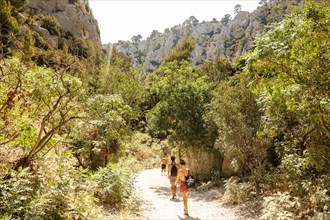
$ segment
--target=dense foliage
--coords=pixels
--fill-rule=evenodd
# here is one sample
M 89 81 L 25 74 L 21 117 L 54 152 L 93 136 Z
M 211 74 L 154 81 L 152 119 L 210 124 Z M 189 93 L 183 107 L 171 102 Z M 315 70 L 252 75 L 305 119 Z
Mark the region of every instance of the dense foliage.
M 1 1 L 0 22 L 1 35 L 0 86 L 0 168 L 0 219 L 105 219 L 114 217 L 124 219 L 133 214 L 139 205 L 134 195 L 131 173 L 137 168 L 130 165 L 136 162 L 131 153 L 126 155 L 126 149 L 130 149 L 128 142 L 137 119 L 140 115 L 139 105 L 143 92 L 141 79 L 137 72 L 131 68 L 129 63 L 123 63 L 125 59 L 109 54 L 112 63 L 107 63 L 98 46 L 87 40 L 63 32 L 55 17 L 42 15 L 17 14 L 24 6 L 27 1 Z M 30 27 L 37 21 L 55 38 L 67 38 L 56 49 L 45 35 L 41 35 Z M 127 76 L 124 80 L 120 77 L 120 73 Z M 105 205 L 112 208 L 104 209 Z
M 203 120 L 203 114 L 207 111 L 207 106 L 210 101 L 212 87 L 206 81 L 206 77 L 201 76 L 195 71 L 193 67 L 189 67 L 189 62 L 179 62 L 174 61 L 160 67 L 157 71 L 161 72 L 163 75 L 157 78 L 152 85 L 150 90 L 152 94 L 159 98 L 156 105 L 148 114 L 148 123 L 151 132 L 168 132 L 175 141 L 182 142 L 187 146 L 197 144 L 203 140 L 203 127 L 205 123 Z
M 329 98 L 329 56 L 330 52 L 329 47 L 330 43 L 329 38 L 330 29 L 329 18 L 329 5 L 324 4 L 323 7 L 314 3 L 308 2 L 302 13 L 293 14 L 282 22 L 271 27 L 268 33 L 256 42 L 256 50 L 248 57 L 248 72 L 253 80 L 253 91 L 260 97 L 259 102 L 264 113 L 260 135 L 272 141 L 281 163 L 278 169 L 278 185 L 292 197 L 300 203 L 302 209 L 309 209 L 309 213 L 300 215 L 308 215 L 312 212 L 325 218 L 330 216 L 327 212 L 328 202 L 324 203 L 322 208 L 313 202 L 313 194 L 325 193 L 325 199 L 328 195 L 328 185 L 323 185 L 329 177 L 329 162 L 330 145 L 329 132 L 330 120 L 329 115 L 330 111 Z M 293 212 L 286 210 L 291 216 L 299 212 Z
M 264 198 L 260 213 L 261 219 L 329 219 L 330 195 L 330 71 L 330 3 L 307 2 L 302 11 L 296 11 L 281 22 L 271 25 L 266 33 L 256 40 L 254 50 L 232 63 L 223 58 L 205 62 L 199 67 L 190 66 L 190 56 L 197 42 L 191 38 L 185 38 L 164 59 L 157 70 L 151 73 L 132 68 L 130 60 L 110 47 L 100 52 L 100 48 L 89 41 L 63 32 L 56 19 L 50 16 L 31 16 L 21 20 L 17 16 L 27 2 L 0 0 L 0 53 L 0 219 L 90 219 L 127 218 L 138 209 L 138 201 L 134 193 L 132 172 L 158 164 L 160 154 L 164 152 L 179 152 L 179 156 L 185 156 L 190 163 L 197 161 L 194 173 L 197 179 L 203 174 L 213 181 L 220 181 L 222 177 L 236 176 L 225 181 L 226 192 L 223 197 L 233 203 L 241 203 L 253 198 Z M 57 49 L 47 44 L 45 39 L 31 28 L 28 21 L 42 21 L 44 27 L 55 37 L 66 37 L 70 45 L 64 43 Z M 267 1 L 261 1 L 264 10 L 269 7 Z M 192 16 L 188 22 L 197 23 Z M 141 39 L 137 35 L 133 40 L 137 42 Z

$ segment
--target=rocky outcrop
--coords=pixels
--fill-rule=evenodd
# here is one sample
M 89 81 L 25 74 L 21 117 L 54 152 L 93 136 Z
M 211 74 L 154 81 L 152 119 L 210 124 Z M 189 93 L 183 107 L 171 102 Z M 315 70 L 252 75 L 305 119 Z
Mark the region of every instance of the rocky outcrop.
M 191 56 L 192 64 L 197 66 L 201 64 L 206 60 L 213 60 L 219 57 L 226 58 L 233 61 L 243 54 L 251 49 L 253 45 L 253 40 L 261 34 L 264 30 L 265 25 L 269 25 L 270 23 L 282 20 L 286 14 L 290 12 L 290 8 L 287 4 L 297 5 L 301 4 L 304 0 L 292 0 L 288 1 L 280 0 L 270 0 L 262 6 L 258 7 L 255 11 L 251 13 L 244 11 L 239 11 L 233 19 L 224 17 L 219 21 L 215 20 L 207 22 L 200 22 L 192 16 L 181 24 L 173 27 L 169 29 L 165 29 L 163 34 L 157 31 L 153 31 L 151 35 L 145 40 L 141 41 L 139 37 L 131 38 L 135 41 L 119 41 L 115 46 L 118 51 L 131 58 L 134 66 L 142 65 L 143 69 L 150 72 L 156 69 L 162 61 L 165 56 L 176 46 L 182 37 L 187 36 L 192 36 L 196 41 L 196 46 Z
M 60 26 L 66 37 L 69 36 L 77 36 L 87 40 L 91 40 L 97 45 L 101 45 L 100 36 L 100 32 L 97 21 L 93 16 L 90 10 L 88 0 L 30 0 L 27 6 L 27 10 L 30 15 L 39 15 L 39 14 L 51 16 L 56 18 Z M 45 29 L 40 26 L 43 25 L 37 22 L 33 24 L 33 29 L 45 38 L 46 34 Z M 55 45 L 59 41 L 58 37 L 47 37 L 51 45 Z

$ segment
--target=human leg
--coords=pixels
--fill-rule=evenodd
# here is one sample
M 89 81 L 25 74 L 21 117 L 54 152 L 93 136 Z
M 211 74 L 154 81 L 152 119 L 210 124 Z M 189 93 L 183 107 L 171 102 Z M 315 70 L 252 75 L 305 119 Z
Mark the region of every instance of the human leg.
M 173 200 L 176 195 L 176 185 L 173 183 L 171 183 L 172 199 L 173 197 Z
M 170 176 L 170 180 L 171 188 L 172 196 L 173 200 L 176 195 L 176 184 L 175 183 L 176 177 L 172 176 Z
M 181 192 L 183 200 L 184 210 L 184 215 L 188 215 L 188 192 Z
M 163 172 L 165 176 L 166 174 L 166 164 L 162 164 L 161 167 L 161 175 L 163 175 Z

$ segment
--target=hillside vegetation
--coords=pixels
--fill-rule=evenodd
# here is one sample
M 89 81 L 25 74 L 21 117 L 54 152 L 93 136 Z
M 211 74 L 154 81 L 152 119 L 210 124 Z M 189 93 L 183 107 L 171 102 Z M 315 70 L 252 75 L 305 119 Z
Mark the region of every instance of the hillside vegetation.
M 192 52 L 197 46 L 198 39 L 193 37 L 183 37 L 171 52 L 167 53 L 153 72 L 147 72 L 142 68 L 134 67 L 132 60 L 115 48 L 102 49 L 91 41 L 74 35 L 58 47 L 51 47 L 32 27 L 35 22 L 41 22 L 50 35 L 66 37 L 55 17 L 42 15 L 31 15 L 24 10 L 28 1 L 0 0 L 0 212 L 0 219 L 121 219 L 134 218 L 139 208 L 139 200 L 134 193 L 133 174 L 139 170 L 156 167 L 162 154 L 166 153 L 185 158 L 199 183 L 210 181 L 215 185 L 225 184 L 225 200 L 233 205 L 253 201 L 261 204 L 256 219 L 330 219 L 330 5 L 328 1 L 309 1 L 279 22 L 268 26 L 263 34 L 253 41 L 254 49 L 239 56 L 234 62 L 222 57 L 211 60 L 204 60 L 198 67 L 194 66 Z

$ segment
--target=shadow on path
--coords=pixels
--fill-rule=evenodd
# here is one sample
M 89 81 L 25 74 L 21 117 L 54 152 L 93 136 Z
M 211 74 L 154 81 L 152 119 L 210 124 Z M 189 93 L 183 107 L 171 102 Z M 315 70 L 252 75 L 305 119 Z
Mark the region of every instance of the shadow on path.
M 148 187 L 151 189 L 156 193 L 161 196 L 165 196 L 170 198 L 168 199 L 173 202 L 182 202 L 182 200 L 180 200 L 178 196 L 176 198 L 172 199 L 171 195 L 172 197 L 171 190 L 170 191 L 169 187 L 160 186 L 158 187 Z
M 179 220 L 202 220 L 200 218 L 196 217 L 189 216 L 183 217 L 182 217 L 178 215 L 179 216 L 177 216 Z
M 150 187 L 150 189 L 151 189 L 156 193 L 160 195 L 164 195 L 166 196 L 171 195 L 171 193 L 169 187 L 160 186 L 158 187 Z
M 203 191 L 203 192 L 192 189 L 191 190 L 189 193 L 189 198 L 190 198 L 196 201 L 209 202 L 215 201 L 219 200 L 219 194 L 215 191 L 211 190 L 207 191 Z M 171 196 L 171 192 L 170 187 L 160 186 L 154 186 L 152 187 L 148 187 L 151 189 L 156 193 L 161 196 L 165 196 L 167 197 Z M 177 198 L 181 196 L 179 194 L 178 197 L 173 200 L 171 198 L 171 201 L 177 202 L 182 201 Z M 177 193 L 180 194 L 180 193 L 178 189 Z
M 219 200 L 220 194 L 215 190 L 203 191 L 191 190 L 189 193 L 189 198 L 196 200 L 194 201 L 210 202 Z
M 181 202 L 183 201 L 178 198 L 171 199 L 173 198 L 169 199 L 173 202 Z

